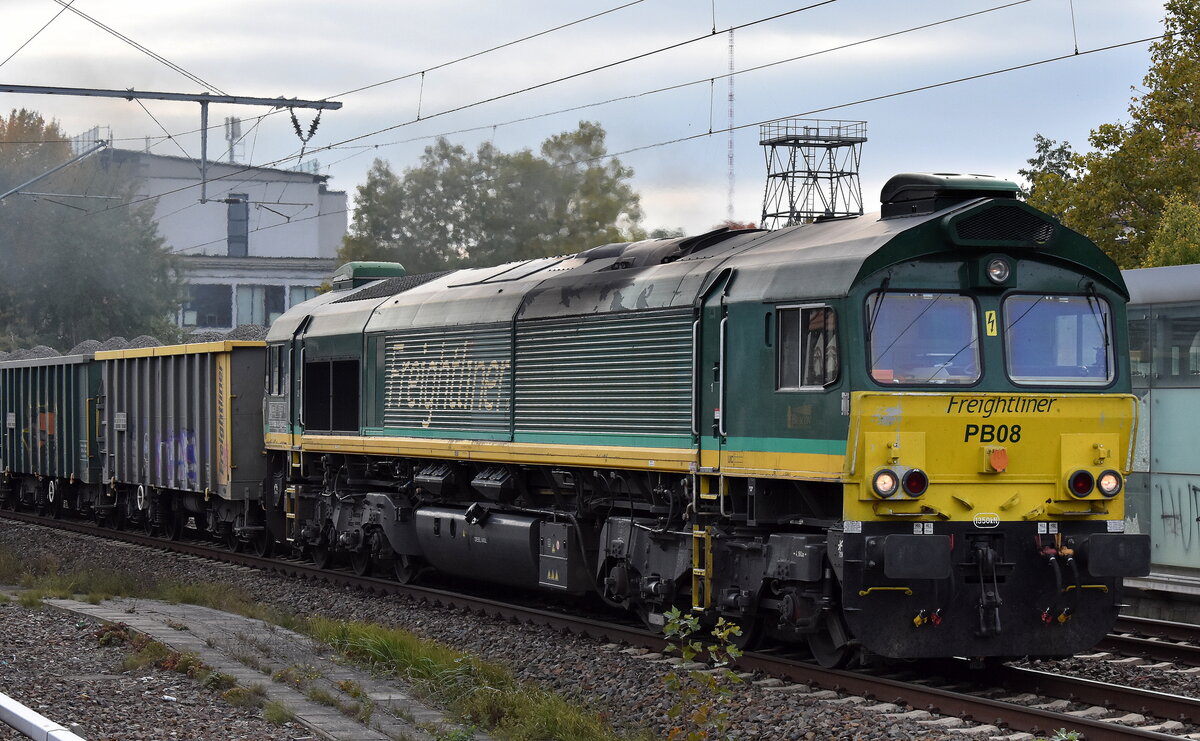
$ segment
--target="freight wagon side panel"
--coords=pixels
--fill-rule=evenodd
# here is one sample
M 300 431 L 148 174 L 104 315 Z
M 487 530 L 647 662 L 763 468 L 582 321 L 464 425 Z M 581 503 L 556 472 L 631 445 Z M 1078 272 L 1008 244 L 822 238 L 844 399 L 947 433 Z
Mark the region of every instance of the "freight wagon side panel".
M 125 484 L 146 484 L 156 488 L 208 494 L 239 501 L 256 487 L 266 473 L 261 440 L 262 422 L 259 402 L 263 394 L 265 343 L 255 342 L 216 342 L 97 353 L 97 359 L 103 363 L 103 395 L 101 405 L 101 423 L 105 438 L 104 477 Z
M 94 397 L 98 389 L 98 373 L 89 355 L 14 361 L 0 364 L 0 470 L 8 469 L 14 472 L 93 483 L 99 480 L 99 460 L 96 449 L 95 428 L 91 421 Z

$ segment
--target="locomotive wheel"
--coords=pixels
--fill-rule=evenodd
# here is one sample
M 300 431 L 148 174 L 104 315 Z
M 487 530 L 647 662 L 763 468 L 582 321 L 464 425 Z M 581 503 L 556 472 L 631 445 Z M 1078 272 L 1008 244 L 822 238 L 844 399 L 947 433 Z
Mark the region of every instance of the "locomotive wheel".
M 371 570 L 371 556 L 369 551 L 353 551 L 350 556 L 350 561 L 352 569 L 357 576 L 366 576 Z
M 808 644 L 814 658 L 822 667 L 833 669 L 845 667 L 854 655 L 854 649 L 848 639 L 849 632 L 839 608 L 836 611 L 829 613 L 823 625 L 814 633 L 807 635 Z
M 254 555 L 263 558 L 269 557 L 273 553 L 275 540 L 273 535 L 268 528 L 264 526 L 263 530 L 254 536 L 251 542 Z
M 334 552 L 326 545 L 320 545 L 311 547 L 311 554 L 314 565 L 320 569 L 328 569 L 332 566 L 334 558 Z
M 764 637 L 764 622 L 761 616 L 746 618 L 744 622 L 737 620 L 732 620 L 741 627 L 741 635 L 730 635 L 730 643 L 743 651 L 751 651 L 757 649 L 761 644 Z
M 398 555 L 394 558 L 393 565 L 393 569 L 396 580 L 402 584 L 412 584 L 416 582 L 420 575 L 423 569 L 423 565 L 419 557 L 407 555 Z

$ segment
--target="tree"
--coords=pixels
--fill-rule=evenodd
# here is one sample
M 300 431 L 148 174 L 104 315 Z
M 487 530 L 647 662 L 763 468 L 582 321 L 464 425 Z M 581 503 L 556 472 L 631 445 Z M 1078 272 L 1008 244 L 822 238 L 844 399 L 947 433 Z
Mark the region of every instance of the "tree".
M 1168 199 L 1161 218 L 1160 224 L 1149 245 L 1143 267 L 1159 267 L 1200 263 L 1200 206 L 1177 195 Z
M 1074 164 L 1075 155 L 1069 143 L 1065 141 L 1061 144 L 1036 132 L 1035 137 L 1035 156 L 1026 161 L 1031 166 L 1027 169 L 1019 169 L 1018 173 L 1030 183 L 1030 188 L 1023 189 L 1021 193 L 1022 197 L 1029 198 L 1033 182 L 1044 174 L 1053 174 L 1063 181 L 1072 182 L 1078 178 L 1078 172 Z
M 0 264 L 4 265 L 4 280 L 0 282 L 0 350 L 46 344 L 65 352 L 82 340 L 149 334 L 168 341 L 179 334 L 171 319 L 179 307 L 181 291 L 174 257 L 164 248 L 148 204 L 139 207 L 123 205 L 133 199 L 134 185 L 106 167 L 103 153 L 77 163 L 37 183 L 31 190 L 65 194 L 115 196 L 116 201 L 14 194 L 0 201 Z M 71 158 L 71 151 L 60 128 L 33 111 L 21 110 L 0 118 L 0 192 L 5 192 Z
M 1146 261 L 1148 249 L 1160 227 L 1168 200 L 1176 196 L 1194 204 L 1200 196 L 1200 36 L 1200 0 L 1167 0 L 1163 38 L 1151 45 L 1151 67 L 1143 81 L 1147 92 L 1133 99 L 1129 108 L 1130 122 L 1099 125 L 1089 137 L 1093 152 L 1072 155 L 1059 171 L 1049 167 L 1033 175 L 1029 203 L 1059 216 L 1066 225 L 1091 237 L 1123 268 L 1139 267 Z
M 514 260 L 574 252 L 603 243 L 643 238 L 639 197 L 628 183 L 633 173 L 616 159 L 606 157 L 605 132 L 597 123 L 581 122 L 576 130 L 552 136 L 541 145 L 539 155 L 525 149 L 508 155 L 485 142 L 472 153 L 441 138 L 425 150 L 418 165 L 397 176 L 386 162 L 376 159 L 365 183 L 357 189 L 355 216 L 338 257 L 343 260 L 391 260 L 403 263 L 411 273 L 428 272 L 461 265 L 486 266 Z
M 713 227 L 714 229 L 725 228 L 733 231 L 737 230 L 758 229 L 756 222 L 741 222 L 736 220 L 728 219 Z

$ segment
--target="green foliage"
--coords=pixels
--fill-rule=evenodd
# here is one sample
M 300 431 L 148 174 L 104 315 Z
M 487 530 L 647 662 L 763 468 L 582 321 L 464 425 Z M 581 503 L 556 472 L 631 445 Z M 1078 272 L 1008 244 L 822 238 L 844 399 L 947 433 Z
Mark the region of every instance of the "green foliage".
M 1175 194 L 1167 200 L 1159 227 L 1150 242 L 1143 267 L 1158 267 L 1200 263 L 1200 206 Z
M 104 152 L 70 166 L 29 187 L 30 191 L 117 197 L 113 200 L 12 195 L 0 201 L 0 260 L 5 270 L 5 280 L 0 283 L 0 350 L 46 344 L 64 352 L 82 340 L 148 334 L 171 340 L 179 335 L 171 320 L 179 305 L 181 290 L 175 257 L 162 245 L 149 203 L 130 207 L 135 185 L 107 166 Z M 0 192 L 5 192 L 61 164 L 73 156 L 60 128 L 33 111 L 21 110 L 0 118 Z
M 253 688 L 233 687 L 222 693 L 222 698 L 227 702 L 237 707 L 250 708 L 254 708 L 263 707 L 265 691 L 260 684 Z
M 627 183 L 633 172 L 614 158 L 606 158 L 605 132 L 597 123 L 581 122 L 576 130 L 552 136 L 542 143 L 539 155 L 528 149 L 508 154 L 485 142 L 473 153 L 442 138 L 426 148 L 419 165 L 398 176 L 385 161 L 375 160 L 365 183 L 358 188 L 354 218 L 338 256 L 340 260 L 386 260 L 404 263 L 410 274 L 430 272 L 466 265 L 487 266 L 514 260 L 576 252 L 599 244 L 645 237 L 639 226 L 642 216 L 638 194 Z
M 1077 741 L 1081 738 L 1081 734 L 1076 731 L 1068 731 L 1064 728 L 1057 730 L 1054 735 L 1046 739 L 1047 738 L 1038 739 L 1038 741 Z
M 342 622 L 316 618 L 311 623 L 311 636 L 337 649 L 350 659 L 383 673 L 401 676 L 411 683 L 419 694 L 448 708 L 455 717 L 472 726 L 482 728 L 497 738 L 537 741 L 555 739 L 589 741 L 607 741 L 617 738 L 598 714 L 579 707 L 556 695 L 521 683 L 506 668 L 474 658 L 432 641 L 420 638 L 405 631 L 376 625 Z
M 1151 46 L 1151 67 L 1144 80 L 1145 92 L 1131 100 L 1128 122 L 1103 124 L 1090 134 L 1091 153 L 1070 155 L 1069 148 L 1043 149 L 1042 144 L 1055 142 L 1037 136 L 1039 156 L 1029 161 L 1034 165 L 1029 203 L 1060 217 L 1066 225 L 1092 238 L 1123 268 L 1139 267 L 1148 262 L 1149 249 L 1162 225 L 1168 202 L 1174 197 L 1194 204 L 1200 197 L 1200 36 L 1200 0 L 1167 0 L 1164 37 Z
M 703 739 L 719 738 L 728 726 L 729 708 L 732 702 L 732 691 L 729 685 L 742 682 L 741 678 L 726 668 L 743 653 L 732 641 L 743 632 L 738 625 L 720 618 L 709 633 L 714 640 L 710 642 L 695 638 L 701 631 L 701 625 L 697 615 L 682 612 L 675 606 L 665 614 L 664 634 L 669 642 L 666 651 L 679 653 L 684 662 L 694 662 L 703 656 L 710 668 L 683 672 L 671 672 L 665 676 L 665 685 L 676 697 L 676 702 L 668 709 L 668 715 L 674 724 L 667 734 L 669 740 L 699 741 Z
M 0 548 L 0 584 L 14 584 L 19 583 L 26 570 L 21 559 L 17 555 L 7 548 Z
M 1052 174 L 1060 180 L 1070 182 L 1075 180 L 1078 175 L 1075 163 L 1075 155 L 1069 143 L 1065 141 L 1061 144 L 1038 133 L 1034 135 L 1035 147 L 1035 156 L 1027 161 L 1030 167 L 1026 169 L 1021 169 L 1017 172 L 1030 183 L 1030 188 L 1021 190 L 1022 197 L 1028 199 L 1039 178 L 1043 175 Z
M 269 723 L 276 725 L 283 725 L 294 720 L 295 716 L 294 711 L 282 702 L 274 701 L 269 701 L 264 704 L 263 709 L 263 718 Z

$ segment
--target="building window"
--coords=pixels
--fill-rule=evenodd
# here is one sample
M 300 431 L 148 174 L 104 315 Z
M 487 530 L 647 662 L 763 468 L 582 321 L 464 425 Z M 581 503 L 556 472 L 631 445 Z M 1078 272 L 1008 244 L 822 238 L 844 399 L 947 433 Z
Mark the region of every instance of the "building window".
M 246 257 L 248 253 L 248 194 L 236 193 L 230 193 L 227 197 L 227 234 L 228 256 L 235 257 Z
M 284 312 L 284 287 L 267 285 L 239 285 L 237 291 L 237 318 L 238 324 L 270 325 Z
M 778 308 L 778 368 L 777 389 L 820 388 L 835 382 L 838 377 L 839 363 L 835 313 L 831 307 L 819 306 L 803 308 Z
M 318 287 L 312 286 L 300 286 L 294 285 L 289 287 L 289 308 L 309 300 L 317 296 Z
M 183 310 L 183 326 L 198 328 L 223 328 L 232 326 L 232 286 L 219 284 L 191 284 L 189 288 L 189 299 L 185 302 Z

